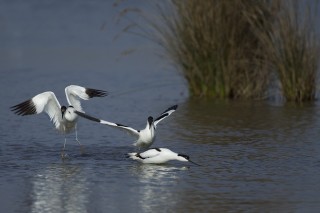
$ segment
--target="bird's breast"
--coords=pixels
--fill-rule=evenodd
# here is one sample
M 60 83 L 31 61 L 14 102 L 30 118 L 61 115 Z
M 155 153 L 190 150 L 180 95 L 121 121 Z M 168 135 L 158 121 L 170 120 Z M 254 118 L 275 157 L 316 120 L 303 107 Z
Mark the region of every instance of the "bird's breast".
M 67 111 L 64 115 L 64 120 L 65 118 L 66 122 L 76 122 L 78 117 L 78 115 L 77 114 L 73 112 L 69 112 Z

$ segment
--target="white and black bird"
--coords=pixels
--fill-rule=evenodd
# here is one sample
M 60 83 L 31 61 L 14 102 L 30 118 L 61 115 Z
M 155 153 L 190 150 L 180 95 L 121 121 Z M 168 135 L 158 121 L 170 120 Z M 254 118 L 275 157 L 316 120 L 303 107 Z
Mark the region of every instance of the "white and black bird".
M 84 112 L 81 106 L 80 99 L 87 100 L 94 97 L 103 97 L 108 94 L 106 91 L 88 88 L 83 87 L 75 85 L 70 85 L 65 88 L 65 92 L 67 100 L 69 107 L 61 106 L 54 93 L 50 91 L 44 92 L 37 95 L 32 98 L 21 103 L 11 107 L 11 110 L 15 113 L 22 116 L 42 113 L 43 112 L 47 113 L 58 131 L 64 134 L 67 134 L 75 130 L 76 134 L 76 141 L 81 145 L 78 139 L 77 134 L 77 120 L 78 116 L 74 111 L 79 111 Z M 66 143 L 66 136 L 64 141 L 63 151 L 64 151 Z
M 169 149 L 165 148 L 153 148 L 146 151 L 139 153 L 133 152 L 135 153 L 128 153 L 128 157 L 139 162 L 147 164 L 162 164 L 172 160 L 175 160 L 189 162 L 200 166 L 200 165 L 192 161 L 191 161 L 189 156 L 184 154 L 179 154 L 174 152 Z
M 122 124 L 116 123 L 111 122 L 99 119 L 88 115 L 81 112 L 76 112 L 78 115 L 93 121 L 98 122 L 102 124 L 126 130 L 128 132 L 132 135 L 136 137 L 137 139 L 133 145 L 138 147 L 145 148 L 149 148 L 153 143 L 155 139 L 155 131 L 158 123 L 171 114 L 177 109 L 178 105 L 174 105 L 165 110 L 162 114 L 155 119 L 151 116 L 148 117 L 146 126 L 145 128 L 141 130 L 137 130 L 131 127 Z

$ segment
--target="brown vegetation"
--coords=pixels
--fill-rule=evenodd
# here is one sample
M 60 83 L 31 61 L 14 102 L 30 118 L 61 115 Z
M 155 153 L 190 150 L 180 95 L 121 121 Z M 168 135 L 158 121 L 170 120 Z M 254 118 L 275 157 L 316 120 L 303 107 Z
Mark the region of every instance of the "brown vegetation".
M 315 22 L 318 17 L 318 10 L 311 11 L 312 5 L 303 1 L 294 0 L 290 1 L 282 0 L 240 0 L 236 1 L 228 0 L 224 1 L 218 0 L 190 0 L 180 1 L 171 0 L 155 3 L 158 19 L 149 19 L 145 15 L 144 17 L 152 31 L 142 30 L 145 35 L 158 43 L 165 50 L 168 57 L 178 66 L 189 85 L 190 93 L 195 96 L 201 96 L 217 98 L 238 98 L 253 99 L 266 97 L 271 76 L 277 76 L 280 82 L 283 95 L 287 101 L 294 101 L 301 102 L 315 99 L 316 85 L 316 79 L 319 57 L 319 45 L 315 30 Z

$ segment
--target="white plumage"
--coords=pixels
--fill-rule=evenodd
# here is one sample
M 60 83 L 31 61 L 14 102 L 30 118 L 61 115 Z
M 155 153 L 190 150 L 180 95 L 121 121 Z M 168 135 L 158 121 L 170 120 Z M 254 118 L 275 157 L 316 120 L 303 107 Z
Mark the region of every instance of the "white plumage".
M 167 162 L 171 160 L 175 160 L 189 162 L 199 165 L 190 160 L 189 156 L 184 154 L 179 154 L 174 152 L 169 149 L 165 148 L 153 148 L 143 152 L 139 153 L 133 152 L 135 153 L 128 153 L 128 157 L 139 162 L 148 164 L 162 164 Z
M 50 91 L 41 93 L 37 95 L 32 98 L 21 103 L 11 107 L 11 110 L 17 114 L 22 116 L 26 115 L 39 114 L 43 112 L 47 113 L 50 119 L 54 124 L 56 129 L 65 134 L 69 133 L 74 130 L 76 130 L 76 123 L 78 117 L 74 110 L 84 112 L 81 106 L 80 99 L 87 100 L 93 97 L 102 97 L 107 95 L 106 91 L 87 88 L 75 85 L 70 85 L 65 88 L 65 92 L 66 96 L 69 106 L 61 106 L 54 93 Z M 77 136 L 77 131 L 76 134 L 76 139 L 79 143 Z
M 137 138 L 137 139 L 133 145 L 144 148 L 149 148 L 153 143 L 155 139 L 155 131 L 158 123 L 171 114 L 177 109 L 178 105 L 173 105 L 175 106 L 170 107 L 167 109 L 159 116 L 155 119 L 151 116 L 148 117 L 147 123 L 145 129 L 139 130 L 137 130 L 131 127 L 122 124 L 110 122 L 108 121 L 99 119 L 80 112 L 76 112 L 78 115 L 93 121 L 98 122 L 102 124 L 126 130 L 128 132 L 132 135 Z

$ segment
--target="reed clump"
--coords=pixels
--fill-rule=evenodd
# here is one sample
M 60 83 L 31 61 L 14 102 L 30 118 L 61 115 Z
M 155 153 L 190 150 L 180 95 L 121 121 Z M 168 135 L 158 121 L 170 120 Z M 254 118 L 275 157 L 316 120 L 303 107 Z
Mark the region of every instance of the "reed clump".
M 264 97 L 269 80 L 269 74 L 266 66 L 262 63 L 261 58 L 256 57 L 262 49 L 262 44 L 252 29 L 253 26 L 243 14 L 243 9 L 251 13 L 256 11 L 251 9 L 250 4 L 257 5 L 256 1 L 252 1 L 248 4 L 244 4 L 245 0 L 234 1 L 206 0 L 202 1 L 190 0 L 186 1 L 170 1 L 174 12 L 169 18 L 167 11 L 161 11 L 161 17 L 163 21 L 163 25 L 154 27 L 157 31 L 157 35 L 166 51 L 170 57 L 180 68 L 189 85 L 190 93 L 195 96 L 204 96 L 216 98 L 259 98 Z M 257 13 L 254 16 L 262 19 L 261 15 Z
M 176 0 L 170 0 L 156 3 L 157 19 L 151 19 L 144 17 L 151 31 L 145 30 L 145 27 L 139 26 L 145 36 L 156 42 L 164 49 L 167 56 L 181 71 L 188 83 L 191 95 L 196 96 L 227 99 L 232 98 L 254 99 L 268 97 L 270 79 L 275 76 L 280 82 L 283 95 L 287 101 L 295 101 L 300 102 L 314 99 L 316 90 L 316 78 L 319 56 L 319 46 L 314 27 L 318 14 L 316 10 L 311 14 L 310 5 L 304 1 L 293 0 L 289 1 L 283 0 L 239 0 L 235 1 L 229 0 L 186 0 L 182 1 Z
M 293 0 L 289 1 L 281 0 L 275 0 L 272 4 L 266 5 L 269 16 L 272 16 L 272 22 L 268 23 L 269 26 L 267 31 L 264 25 L 259 25 L 256 21 L 254 24 L 258 33 L 257 34 L 265 48 L 265 54 L 268 56 L 267 61 L 270 66 L 270 70 L 275 71 L 281 84 L 281 88 L 283 95 L 287 101 L 293 101 L 298 102 L 311 101 L 315 100 L 317 81 L 316 83 L 319 58 L 319 39 L 317 36 L 315 25 L 318 18 L 318 11 L 312 7 L 317 8 L 317 2 L 314 2 L 314 5 L 308 4 L 304 1 Z

